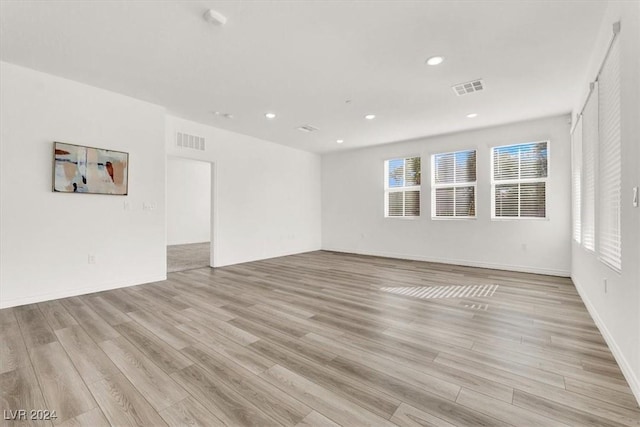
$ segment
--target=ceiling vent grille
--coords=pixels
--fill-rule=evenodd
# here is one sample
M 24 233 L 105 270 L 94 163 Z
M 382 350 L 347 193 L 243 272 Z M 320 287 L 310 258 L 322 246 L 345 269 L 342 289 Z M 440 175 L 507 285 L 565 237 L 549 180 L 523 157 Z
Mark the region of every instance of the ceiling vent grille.
M 313 126 L 309 125 L 304 125 L 302 126 L 296 128 L 296 129 L 302 132 L 309 133 L 317 131 L 318 129 Z
M 484 90 L 484 85 L 482 79 L 478 79 L 473 81 L 457 84 L 452 87 L 453 91 L 455 92 L 457 96 L 461 96 L 472 93 Z
M 205 151 L 205 138 L 180 132 L 177 132 L 176 137 L 176 143 L 177 147 L 181 148 L 192 149 L 201 151 Z

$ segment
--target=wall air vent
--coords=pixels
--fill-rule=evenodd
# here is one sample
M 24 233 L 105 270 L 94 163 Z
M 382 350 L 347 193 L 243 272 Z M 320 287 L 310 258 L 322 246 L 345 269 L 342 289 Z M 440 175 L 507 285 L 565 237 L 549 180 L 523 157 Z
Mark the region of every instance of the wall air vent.
M 484 90 L 484 85 L 482 79 L 478 79 L 473 81 L 457 84 L 452 87 L 453 91 L 455 92 L 457 96 L 461 96 L 472 93 Z
M 201 151 L 205 151 L 205 138 L 203 137 L 186 134 L 187 133 L 177 132 L 176 137 L 176 143 L 177 147 L 181 148 L 192 149 Z
M 302 126 L 296 128 L 296 129 L 302 132 L 309 133 L 317 131 L 318 129 L 313 126 L 309 125 L 304 125 Z

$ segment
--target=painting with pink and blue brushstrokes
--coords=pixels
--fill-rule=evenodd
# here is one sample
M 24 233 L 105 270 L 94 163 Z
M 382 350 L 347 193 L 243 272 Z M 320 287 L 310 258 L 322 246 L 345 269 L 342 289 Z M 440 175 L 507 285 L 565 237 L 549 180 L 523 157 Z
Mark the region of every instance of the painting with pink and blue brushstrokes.
M 54 177 L 53 192 L 76 193 L 122 195 L 128 195 L 128 153 L 91 147 L 55 142 L 54 147 Z

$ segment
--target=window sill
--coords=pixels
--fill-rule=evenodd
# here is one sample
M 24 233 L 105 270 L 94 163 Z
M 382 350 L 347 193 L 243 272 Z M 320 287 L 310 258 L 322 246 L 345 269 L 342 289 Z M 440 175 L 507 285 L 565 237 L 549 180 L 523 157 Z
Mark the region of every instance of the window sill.
M 551 219 L 548 217 L 543 218 L 537 217 L 493 217 L 492 216 L 491 221 L 548 221 Z
M 615 266 L 608 262 L 600 256 L 597 256 L 599 262 L 613 272 L 619 275 L 621 275 L 621 267 L 619 268 L 616 266 Z
M 443 220 L 447 221 L 450 220 L 475 220 L 478 218 L 476 217 L 464 217 L 460 216 L 454 217 L 455 216 L 449 217 L 436 217 L 432 216 L 431 219 L 434 220 L 438 221 Z
M 385 216 L 384 219 L 401 220 L 418 220 L 422 217 L 418 216 L 411 216 L 413 217 L 405 216 Z

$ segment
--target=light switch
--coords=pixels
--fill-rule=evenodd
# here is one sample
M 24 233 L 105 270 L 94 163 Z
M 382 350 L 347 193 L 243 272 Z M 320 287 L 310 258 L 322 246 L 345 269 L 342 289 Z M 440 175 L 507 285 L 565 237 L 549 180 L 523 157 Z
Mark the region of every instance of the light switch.
M 639 189 L 637 186 L 633 188 L 633 207 L 638 207 L 639 205 Z

